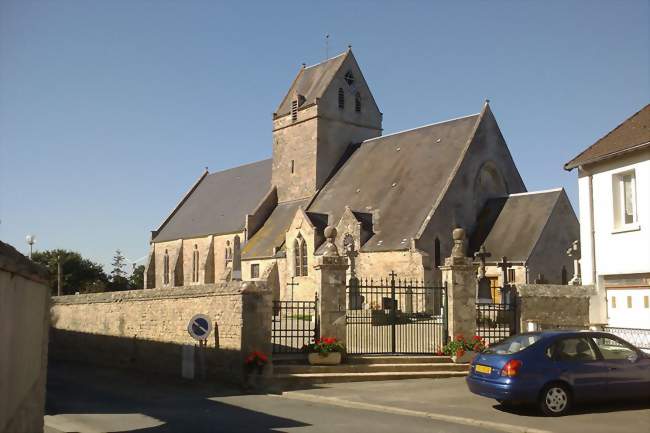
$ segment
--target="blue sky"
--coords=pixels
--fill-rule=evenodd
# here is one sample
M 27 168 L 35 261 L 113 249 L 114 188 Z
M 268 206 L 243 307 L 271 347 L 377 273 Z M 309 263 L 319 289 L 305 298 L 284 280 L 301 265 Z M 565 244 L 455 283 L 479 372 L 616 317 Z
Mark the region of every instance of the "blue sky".
M 118 247 L 133 261 L 147 254 L 149 237 L 207 165 L 211 172 L 271 156 L 271 116 L 303 61 L 312 65 L 325 57 L 324 35 L 330 33 L 330 54 L 340 53 L 350 43 L 383 114 L 385 134 L 479 111 L 487 97 L 529 191 L 563 186 L 577 208 L 577 174 L 564 172 L 562 165 L 649 101 L 649 1 L 471 1 L 459 2 L 405 1 L 252 2 L 109 0 L 51 1 L 1 0 L 0 5 L 0 238 L 26 253 L 25 234 L 37 235 L 37 249 L 68 248 L 107 265 Z

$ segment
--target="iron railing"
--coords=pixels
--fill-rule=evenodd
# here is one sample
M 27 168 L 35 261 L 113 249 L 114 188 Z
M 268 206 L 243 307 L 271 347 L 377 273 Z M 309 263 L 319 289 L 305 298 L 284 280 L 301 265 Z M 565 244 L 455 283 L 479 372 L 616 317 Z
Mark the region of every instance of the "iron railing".
M 303 346 L 311 342 L 318 337 L 319 328 L 318 307 L 318 298 L 317 295 L 314 301 L 273 301 L 272 338 L 273 353 L 277 354 L 282 353 L 297 353 L 301 351 Z
M 488 345 L 497 343 L 517 333 L 517 325 L 516 302 L 506 304 L 476 304 L 476 334 L 482 337 Z
M 388 279 L 373 280 L 352 278 L 347 287 L 346 334 L 347 352 L 353 354 L 382 354 L 387 353 L 420 354 L 437 353 L 447 341 L 447 293 L 445 287 L 430 285 L 420 281 L 396 279 L 393 272 Z
M 641 349 L 650 350 L 650 329 L 634 328 L 630 328 L 612 327 L 606 326 L 602 328 L 605 332 L 609 332 L 623 339 L 637 347 Z

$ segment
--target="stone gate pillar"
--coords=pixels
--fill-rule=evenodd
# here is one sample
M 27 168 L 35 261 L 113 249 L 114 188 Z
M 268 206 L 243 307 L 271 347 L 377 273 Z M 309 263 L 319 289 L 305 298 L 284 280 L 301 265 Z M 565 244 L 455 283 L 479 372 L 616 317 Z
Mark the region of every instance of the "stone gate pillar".
M 322 256 L 317 258 L 317 263 L 314 267 L 316 271 L 316 282 L 319 299 L 318 311 L 320 324 L 320 337 L 334 337 L 345 344 L 346 340 L 346 271 L 348 266 L 346 257 L 340 256 L 334 242 L 336 235 L 336 229 L 329 225 L 325 230 L 326 244 Z
M 476 332 L 476 279 L 477 267 L 470 258 L 465 256 L 465 230 L 457 227 L 452 234 L 454 243 L 451 256 L 445 259 L 445 264 L 441 267 L 443 284 L 447 285 L 448 308 L 447 312 L 449 333 L 452 338 L 460 334 L 467 338 L 474 336 Z

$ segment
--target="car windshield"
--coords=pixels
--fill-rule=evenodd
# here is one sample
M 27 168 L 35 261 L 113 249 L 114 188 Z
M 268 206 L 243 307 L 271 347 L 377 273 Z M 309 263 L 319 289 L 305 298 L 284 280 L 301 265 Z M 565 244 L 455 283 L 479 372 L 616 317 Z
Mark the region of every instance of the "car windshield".
M 516 353 L 534 344 L 541 339 L 541 334 L 523 334 L 514 336 L 486 349 L 486 353 L 493 354 L 511 354 Z

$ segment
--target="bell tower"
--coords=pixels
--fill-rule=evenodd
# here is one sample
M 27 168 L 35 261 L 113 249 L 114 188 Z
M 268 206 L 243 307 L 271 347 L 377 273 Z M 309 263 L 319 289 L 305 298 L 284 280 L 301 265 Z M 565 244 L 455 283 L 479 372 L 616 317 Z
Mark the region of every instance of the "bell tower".
M 277 188 L 279 203 L 312 197 L 324 184 L 350 146 L 381 135 L 382 116 L 352 52 L 349 48 L 343 53 L 316 65 L 301 68 L 287 93 L 273 116 L 273 155 L 272 182 Z

